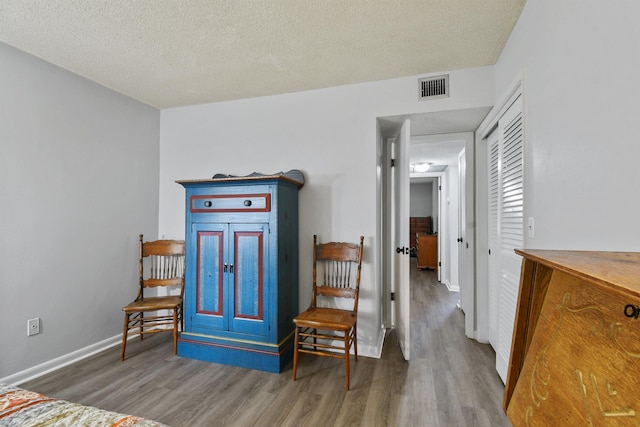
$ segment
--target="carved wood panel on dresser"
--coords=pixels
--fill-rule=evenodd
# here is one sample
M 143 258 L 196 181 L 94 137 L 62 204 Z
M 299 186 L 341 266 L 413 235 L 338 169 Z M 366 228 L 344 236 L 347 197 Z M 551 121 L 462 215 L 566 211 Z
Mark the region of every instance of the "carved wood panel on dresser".
M 640 376 L 640 253 L 523 250 L 518 252 L 523 258 L 519 296 L 509 370 L 505 391 L 504 408 L 514 426 L 611 426 L 640 425 L 640 394 L 637 389 Z

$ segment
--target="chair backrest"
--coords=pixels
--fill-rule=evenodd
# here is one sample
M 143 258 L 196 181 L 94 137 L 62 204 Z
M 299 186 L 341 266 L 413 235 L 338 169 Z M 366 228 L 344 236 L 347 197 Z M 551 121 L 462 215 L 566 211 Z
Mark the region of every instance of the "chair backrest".
M 318 244 L 316 235 L 314 235 L 313 282 L 312 307 L 316 307 L 318 295 L 333 297 L 353 298 L 353 312 L 357 314 L 364 238 L 361 235 L 359 244 L 340 242 L 333 242 Z
M 182 240 L 159 240 L 147 242 L 143 242 L 143 236 L 141 233 L 140 238 L 140 259 L 139 268 L 140 286 L 139 297 L 143 296 L 144 288 L 153 287 L 179 287 L 181 296 L 183 294 L 184 286 L 185 244 Z

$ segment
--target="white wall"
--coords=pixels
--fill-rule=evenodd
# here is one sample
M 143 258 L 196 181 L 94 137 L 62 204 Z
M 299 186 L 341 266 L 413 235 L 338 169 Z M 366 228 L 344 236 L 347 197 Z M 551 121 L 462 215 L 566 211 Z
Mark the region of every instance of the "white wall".
M 136 296 L 137 276 L 137 237 L 140 232 L 154 238 L 157 232 L 159 111 L 0 43 L 0 233 L 2 243 L 0 250 L 0 379 L 15 382 L 39 371 L 36 366 L 104 341 L 117 343 L 121 335 L 123 316 L 120 308 Z M 27 319 L 42 318 L 41 334 L 27 338 Z
M 446 259 L 445 267 L 441 273 L 442 282 L 446 284 L 449 289 L 456 290 L 460 290 L 458 244 L 456 240 L 459 236 L 459 168 L 456 166 L 448 166 L 445 172 L 445 180 L 446 184 L 443 188 L 443 202 L 445 206 L 446 217 L 445 222 L 447 228 L 446 233 L 440 233 L 440 239 L 445 235 L 449 237 L 441 242 L 444 253 L 442 257 Z
M 535 218 L 535 238 L 527 240 L 527 246 L 533 248 L 634 251 L 640 250 L 638 219 L 640 200 L 636 193 L 640 183 L 640 129 L 638 125 L 640 90 L 640 49 L 639 2 L 618 0 L 604 1 L 537 0 L 528 2 L 496 66 L 496 97 L 502 96 L 519 74 L 524 76 L 525 142 L 525 196 L 526 216 Z
M 356 241 L 359 235 L 365 235 L 365 251 L 359 312 L 359 353 L 378 356 L 381 343 L 381 279 L 378 274 L 376 251 L 379 244 L 376 223 L 378 208 L 376 200 L 379 155 L 377 151 L 376 118 L 403 114 L 491 106 L 494 98 L 492 66 L 450 72 L 451 98 L 425 102 L 417 101 L 417 76 L 267 97 L 165 110 L 161 111 L 160 202 L 159 230 L 161 235 L 180 238 L 184 237 L 184 190 L 174 180 L 207 178 L 218 172 L 244 175 L 255 171 L 270 173 L 296 168 L 304 172 L 307 180 L 300 192 L 300 307 L 305 308 L 309 305 L 313 233 L 322 239 Z
M 431 208 L 432 224 L 432 233 L 438 233 L 439 209 L 440 209 L 439 202 L 439 198 L 438 179 L 434 177 L 431 187 L 431 202 L 432 210 Z
M 433 206 L 434 208 L 433 193 L 433 188 L 434 186 L 432 182 L 412 182 L 410 185 L 410 216 L 417 217 L 434 216 Z

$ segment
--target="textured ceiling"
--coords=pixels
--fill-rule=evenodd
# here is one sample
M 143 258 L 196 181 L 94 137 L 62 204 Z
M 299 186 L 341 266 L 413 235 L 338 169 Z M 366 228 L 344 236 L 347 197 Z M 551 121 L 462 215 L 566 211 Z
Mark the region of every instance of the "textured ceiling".
M 494 64 L 524 5 L 524 0 L 172 0 L 0 0 L 0 41 L 20 49 L 157 108 L 164 108 L 254 97 Z

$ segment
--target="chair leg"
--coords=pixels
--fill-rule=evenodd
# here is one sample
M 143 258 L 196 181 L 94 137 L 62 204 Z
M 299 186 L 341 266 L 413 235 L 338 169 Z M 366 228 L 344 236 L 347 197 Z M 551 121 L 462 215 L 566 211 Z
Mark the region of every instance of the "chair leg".
M 142 341 L 144 336 L 143 330 L 144 320 L 144 312 L 140 312 L 139 323 L 140 340 Z
M 124 322 L 123 335 L 121 353 L 121 360 L 124 361 L 125 357 L 125 353 L 128 334 L 129 317 L 129 313 L 125 313 L 125 318 Z
M 296 378 L 297 369 L 298 357 L 298 346 L 299 338 L 298 336 L 299 332 L 299 328 L 296 326 L 295 328 L 294 343 L 293 365 L 293 379 L 295 382 Z
M 348 332 L 344 334 L 345 357 L 346 380 L 346 390 L 348 391 L 350 388 L 350 344 L 349 346 L 350 340 L 350 336 Z
M 173 312 L 173 334 L 174 350 L 174 354 L 177 354 L 177 348 L 178 328 L 178 308 L 176 307 Z
M 353 329 L 353 344 L 354 350 L 355 360 L 356 364 L 358 360 L 357 341 L 357 326 L 358 325 L 354 324 Z

